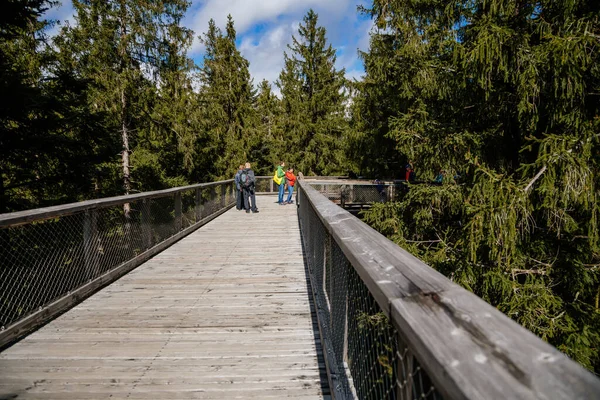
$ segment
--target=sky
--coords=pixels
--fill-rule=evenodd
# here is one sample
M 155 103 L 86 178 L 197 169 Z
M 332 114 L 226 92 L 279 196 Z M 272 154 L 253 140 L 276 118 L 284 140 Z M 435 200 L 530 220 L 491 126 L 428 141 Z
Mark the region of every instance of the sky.
M 319 24 L 327 29 L 327 40 L 336 49 L 337 59 L 336 65 L 337 69 L 346 68 L 346 77 L 359 79 L 364 72 L 363 64 L 358 56 L 358 50 L 367 50 L 369 45 L 369 33 L 374 23 L 367 17 L 359 14 L 357 5 L 368 5 L 368 0 L 193 0 L 182 24 L 195 32 L 195 40 L 189 54 L 197 63 L 202 63 L 203 49 L 197 37 L 201 33 L 206 32 L 209 19 L 213 19 L 220 28 L 224 29 L 228 13 L 232 15 L 237 33 L 237 45 L 242 54 L 250 63 L 250 71 L 256 85 L 265 78 L 272 83 L 275 91 L 274 83 L 282 69 L 284 64 L 283 53 L 291 42 L 293 34 L 297 36 L 297 29 L 307 11 L 312 7 L 319 16 Z M 47 18 L 74 23 L 72 4 L 70 0 L 62 0 L 62 4 L 48 11 Z

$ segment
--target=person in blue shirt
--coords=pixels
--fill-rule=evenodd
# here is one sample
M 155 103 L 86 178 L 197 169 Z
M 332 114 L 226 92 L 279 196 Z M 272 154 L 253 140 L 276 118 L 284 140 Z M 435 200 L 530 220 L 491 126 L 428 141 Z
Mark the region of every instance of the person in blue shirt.
M 438 174 L 434 180 L 434 183 L 441 184 L 443 183 L 443 181 L 446 171 L 442 169 L 443 170 L 440 170 Z
M 234 176 L 234 180 L 236 188 L 236 209 L 241 211 L 244 207 L 243 206 L 243 194 L 241 186 L 239 180 L 239 178 L 244 168 L 244 165 L 240 164 L 238 170 Z

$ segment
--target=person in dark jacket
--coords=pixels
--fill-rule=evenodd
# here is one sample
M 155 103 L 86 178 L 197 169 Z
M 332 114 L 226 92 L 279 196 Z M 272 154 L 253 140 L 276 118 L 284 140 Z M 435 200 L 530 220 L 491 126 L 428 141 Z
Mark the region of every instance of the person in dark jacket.
M 240 210 L 244 209 L 243 204 L 243 194 L 242 189 L 240 185 L 239 179 L 242 172 L 244 168 L 244 165 L 240 164 L 238 170 L 234 176 L 234 180 L 236 188 L 236 210 Z
M 250 163 L 246 163 L 245 168 L 240 174 L 240 186 L 242 187 L 244 200 L 244 207 L 247 213 L 253 212 L 254 213 L 260 212 L 256 206 L 255 187 L 256 179 Z M 246 175 L 246 182 L 243 182 L 244 175 Z

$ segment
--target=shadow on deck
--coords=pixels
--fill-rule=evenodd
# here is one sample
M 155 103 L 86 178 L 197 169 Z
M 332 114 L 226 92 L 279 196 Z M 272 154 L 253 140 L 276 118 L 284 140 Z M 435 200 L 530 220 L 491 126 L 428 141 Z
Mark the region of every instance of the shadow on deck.
M 191 234 L 0 354 L 0 399 L 19 398 L 58 398 L 65 399 L 108 398 L 200 398 L 321 399 L 329 396 L 317 324 L 301 243 L 296 206 L 278 206 L 273 196 L 259 196 L 260 214 L 248 214 L 232 209 Z

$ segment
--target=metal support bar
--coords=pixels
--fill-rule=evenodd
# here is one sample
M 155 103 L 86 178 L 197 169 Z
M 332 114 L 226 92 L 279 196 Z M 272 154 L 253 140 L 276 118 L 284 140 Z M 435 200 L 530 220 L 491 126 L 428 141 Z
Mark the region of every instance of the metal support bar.
M 85 266 L 87 280 L 92 280 L 95 276 L 95 272 L 98 267 L 97 240 L 98 235 L 97 228 L 97 210 L 87 210 L 84 215 L 83 238 Z
M 152 247 L 152 230 L 150 210 L 152 199 L 144 199 L 142 203 L 142 213 L 141 222 L 142 234 L 144 250 L 146 250 Z
M 398 347 L 396 356 L 397 358 L 396 398 L 400 400 L 411 400 L 414 398 L 413 391 L 413 387 L 414 383 L 413 379 L 414 365 L 414 358 L 412 354 L 408 349 L 402 338 L 398 334 Z
M 202 202 L 202 190 L 203 189 L 200 188 L 196 189 L 195 200 L 195 210 L 196 222 L 199 222 L 202 218 L 203 205 Z
M 182 199 L 181 192 L 177 192 L 174 197 L 175 207 L 175 228 L 176 232 L 177 232 L 181 231 L 182 227 Z
M 226 185 L 222 185 L 221 188 L 221 207 L 225 207 L 226 205 L 226 189 L 227 189 Z

